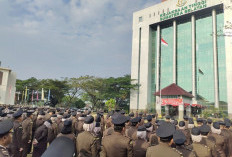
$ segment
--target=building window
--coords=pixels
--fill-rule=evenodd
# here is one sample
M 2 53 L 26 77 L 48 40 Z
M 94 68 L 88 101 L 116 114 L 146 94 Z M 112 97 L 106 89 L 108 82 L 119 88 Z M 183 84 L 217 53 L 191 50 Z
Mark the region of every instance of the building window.
M 141 17 L 143 16 L 139 17 L 139 22 L 143 22 L 143 17 Z
M 0 85 L 2 85 L 3 74 L 4 73 L 0 71 Z
M 158 12 L 158 16 L 160 14 L 159 10 Z
M 155 17 L 155 13 L 154 11 L 154 15 Z
M 151 14 L 149 14 L 150 19 L 151 18 Z

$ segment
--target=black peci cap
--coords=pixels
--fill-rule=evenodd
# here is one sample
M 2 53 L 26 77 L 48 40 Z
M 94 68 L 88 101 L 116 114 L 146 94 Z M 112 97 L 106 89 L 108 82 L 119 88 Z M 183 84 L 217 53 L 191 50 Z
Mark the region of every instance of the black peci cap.
M 196 136 L 200 135 L 200 129 L 198 127 L 194 127 L 193 129 L 192 127 L 191 134 Z
M 72 121 L 70 120 L 65 120 L 64 122 L 64 126 L 71 126 L 72 125 Z
M 203 119 L 201 118 L 197 118 L 197 123 L 202 123 L 203 121 Z
M 176 125 L 178 125 L 178 121 L 176 120 L 174 120 L 173 124 Z
M 232 124 L 228 121 L 227 122 L 226 120 L 225 125 L 228 129 L 231 125 Z
M 212 123 L 212 119 L 208 118 L 207 121 L 208 124 L 211 124 Z
M 148 115 L 147 118 L 148 121 L 151 121 L 152 119 L 152 115 Z
M 129 115 L 130 117 L 134 117 L 134 113 L 132 111 Z
M 21 109 L 20 109 L 14 113 L 13 116 L 14 118 L 18 118 L 23 114 L 23 110 Z
M 185 126 L 185 122 L 184 121 L 180 121 L 179 124 L 180 127 L 184 127 Z
M 7 119 L 8 120 L 4 120 L 0 122 L 0 136 L 2 136 L 10 132 L 13 127 L 13 122 L 11 120 Z
M 93 123 L 94 119 L 94 117 L 92 116 L 87 116 L 84 121 L 85 124 L 89 124 Z
M 149 122 L 144 125 L 146 128 L 149 128 L 153 125 Z
M 200 133 L 204 135 L 207 135 L 210 131 L 211 130 L 209 126 L 207 125 L 203 125 L 198 129 L 200 129 Z
M 138 131 L 146 131 L 146 127 L 143 125 L 141 126 L 139 126 L 137 130 Z
M 162 122 L 158 128 L 156 132 L 157 136 L 159 136 L 161 138 L 166 138 L 172 136 L 175 131 L 175 128 L 173 124 L 165 122 Z
M 115 125 L 124 125 L 127 121 L 127 117 L 121 114 L 120 113 L 118 117 L 117 115 L 117 118 L 112 119 L 112 123 Z
M 171 118 L 170 115 L 166 115 L 165 117 L 166 119 L 170 119 Z
M 183 118 L 183 119 L 187 121 L 189 118 L 186 114 Z
M 75 152 L 75 146 L 74 142 L 70 138 L 62 136 L 58 137 L 53 141 L 42 155 L 42 157 L 73 157 L 73 156 Z
M 183 145 L 185 143 L 186 139 L 186 137 L 182 131 L 178 130 L 176 130 L 173 135 L 173 140 L 175 144 L 179 145 Z
M 214 121 L 213 126 L 215 129 L 220 129 L 220 125 L 219 122 L 215 122 Z
M 189 118 L 189 124 L 194 124 L 193 118 Z
M 131 119 L 131 123 L 139 123 L 141 119 L 138 117 L 134 117 L 136 118 Z

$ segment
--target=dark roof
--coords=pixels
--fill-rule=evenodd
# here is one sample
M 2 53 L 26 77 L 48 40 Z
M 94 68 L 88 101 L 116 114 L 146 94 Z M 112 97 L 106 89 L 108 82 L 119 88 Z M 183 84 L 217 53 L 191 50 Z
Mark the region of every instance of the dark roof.
M 174 83 L 166 87 L 161 90 L 161 96 L 174 96 L 178 95 L 185 96 L 191 98 L 195 97 L 194 96 L 180 87 L 178 86 Z M 159 96 L 160 95 L 160 91 L 157 92 L 153 94 L 156 96 Z

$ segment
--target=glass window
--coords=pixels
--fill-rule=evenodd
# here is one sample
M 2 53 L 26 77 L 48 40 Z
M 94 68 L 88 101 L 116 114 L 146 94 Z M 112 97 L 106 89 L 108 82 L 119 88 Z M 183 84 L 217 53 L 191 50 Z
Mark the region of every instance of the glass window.
M 196 81 L 198 100 L 201 101 L 202 105 L 206 105 L 209 104 L 213 105 L 215 100 L 214 99 L 214 69 L 213 52 L 213 48 L 212 27 L 212 16 L 210 13 L 209 16 L 199 17 L 196 21 Z
M 139 22 L 143 22 L 143 17 L 141 17 L 143 16 L 139 17 Z
M 192 91 L 192 52 L 191 33 L 191 23 L 190 21 L 186 21 L 186 22 L 177 24 L 177 85 L 189 92 Z
M 162 28 L 161 33 L 161 39 L 162 39 L 168 44 L 164 44 L 164 42 L 161 42 L 161 72 L 160 70 L 161 76 L 160 82 L 161 84 L 161 89 L 162 89 L 167 86 L 173 83 L 173 26 L 171 25 L 170 27 Z

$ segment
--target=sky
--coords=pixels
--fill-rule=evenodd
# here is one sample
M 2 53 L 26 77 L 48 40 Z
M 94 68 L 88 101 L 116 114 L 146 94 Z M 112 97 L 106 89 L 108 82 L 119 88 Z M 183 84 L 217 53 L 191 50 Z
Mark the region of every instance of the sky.
M 160 2 L 160 0 L 0 0 L 0 60 L 3 67 L 9 68 L 16 72 L 18 79 L 27 79 L 31 77 L 35 77 L 39 79 L 47 79 L 45 78 L 59 79 L 65 77 L 78 77 L 86 75 L 90 75 L 98 77 L 116 77 L 123 76 L 130 73 L 131 66 L 132 32 L 132 24 L 133 12 L 146 8 Z

